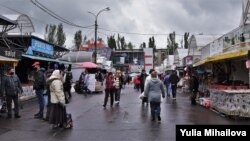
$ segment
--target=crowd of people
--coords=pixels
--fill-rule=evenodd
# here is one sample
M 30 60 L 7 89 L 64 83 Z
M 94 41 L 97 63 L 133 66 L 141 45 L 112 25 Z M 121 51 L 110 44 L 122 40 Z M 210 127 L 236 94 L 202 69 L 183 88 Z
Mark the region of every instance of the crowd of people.
M 47 121 L 51 124 L 53 128 L 64 127 L 66 123 L 66 119 L 67 115 L 66 110 L 66 105 L 69 101 L 72 96 L 70 91 L 73 77 L 71 70 L 71 65 L 65 70 L 60 70 L 57 68 L 45 70 L 46 69 L 42 68 L 40 62 L 37 61 L 32 64 L 32 66 L 34 69 L 34 74 L 33 78 L 34 80 L 33 85 L 33 89 L 35 93 L 38 100 L 38 112 L 34 114 L 34 119 L 41 119 Z M 2 80 L 1 89 L 1 94 L 6 98 L 7 106 L 7 119 L 12 118 L 12 100 L 14 103 L 14 118 L 21 118 L 21 115 L 19 113 L 19 96 L 22 95 L 23 91 L 20 81 L 18 77 L 14 72 L 14 68 L 10 67 L 7 71 Z M 44 113 L 46 106 L 46 116 Z
M 103 107 L 106 108 L 109 100 L 110 102 L 110 107 L 114 107 L 114 104 L 118 106 L 121 100 L 121 91 L 125 86 L 126 82 L 134 82 L 135 89 L 140 90 L 142 97 L 142 104 L 150 104 L 151 113 L 152 121 L 158 120 L 160 123 L 161 119 L 160 113 L 161 109 L 161 98 L 170 97 L 175 101 L 176 99 L 177 84 L 180 80 L 179 76 L 177 75 L 176 71 L 166 71 L 164 75 L 163 74 L 159 75 L 154 69 L 151 69 L 148 75 L 144 69 L 141 72 L 139 76 L 135 76 L 134 80 L 130 79 L 123 74 L 121 70 L 117 69 L 114 73 L 108 72 L 104 74 L 98 71 L 95 76 L 96 81 L 99 81 L 103 87 L 104 93 L 105 93 L 104 98 Z M 33 117 L 37 119 L 42 119 L 47 121 L 54 126 L 53 128 L 63 127 L 66 122 L 67 111 L 66 113 L 66 104 L 68 104 L 72 95 L 71 96 L 72 80 L 73 76 L 71 70 L 71 64 L 66 70 L 62 70 L 55 68 L 47 71 L 40 67 L 40 62 L 36 62 L 32 65 L 35 71 L 34 76 L 33 90 L 34 88 L 38 101 L 38 111 Z M 14 68 L 8 68 L 6 74 L 3 79 L 2 84 L 2 94 L 6 95 L 7 107 L 7 118 L 12 118 L 11 107 L 12 109 L 12 100 L 14 103 L 14 118 L 20 118 L 21 116 L 19 112 L 18 95 L 24 93 L 18 76 L 14 74 Z M 196 105 L 196 97 L 198 90 L 199 82 L 195 74 L 191 72 L 189 80 L 189 89 L 191 93 L 190 98 L 191 104 Z M 83 90 L 87 93 L 91 93 L 88 87 L 90 79 L 88 70 L 86 68 L 80 75 L 78 83 L 83 85 Z M 46 106 L 46 114 L 43 113 Z M 46 95 L 47 99 L 44 99 Z

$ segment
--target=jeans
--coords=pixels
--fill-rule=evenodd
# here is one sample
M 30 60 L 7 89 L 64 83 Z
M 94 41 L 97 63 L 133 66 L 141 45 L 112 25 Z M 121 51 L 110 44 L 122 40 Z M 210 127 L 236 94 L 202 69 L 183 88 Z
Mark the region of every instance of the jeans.
M 155 119 L 155 116 L 160 116 L 161 109 L 160 104 L 160 102 L 150 101 L 150 106 L 152 119 Z
M 38 115 L 39 114 L 41 116 L 43 116 L 44 107 L 45 103 L 44 101 L 43 92 L 45 90 L 41 89 L 40 90 L 36 90 L 36 95 L 38 99 L 39 109 Z
M 8 111 L 8 115 L 10 115 L 11 117 L 12 113 L 12 99 L 14 102 L 14 109 L 15 115 L 19 115 L 19 108 L 18 99 L 18 95 L 14 95 L 10 96 L 6 96 L 7 107 Z
M 176 84 L 172 84 L 171 86 L 172 90 L 172 94 L 173 98 L 176 98 L 177 85 Z
M 109 96 L 110 98 L 110 106 L 114 106 L 113 105 L 114 100 L 113 89 L 105 89 L 105 93 L 104 104 L 103 106 L 105 107 L 107 103 Z
M 120 101 L 120 97 L 121 89 L 119 88 L 115 88 L 114 93 L 115 91 L 115 101 Z

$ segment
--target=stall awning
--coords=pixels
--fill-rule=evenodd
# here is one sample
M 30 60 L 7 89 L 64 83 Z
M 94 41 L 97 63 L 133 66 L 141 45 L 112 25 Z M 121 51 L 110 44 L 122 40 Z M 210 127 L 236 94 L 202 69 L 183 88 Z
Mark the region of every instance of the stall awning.
M 209 58 L 205 58 L 207 59 L 204 59 L 200 61 L 193 64 L 193 68 L 194 67 L 200 66 L 209 62 Z
M 192 65 L 195 67 L 206 64 L 207 63 L 219 61 L 227 59 L 231 59 L 245 56 L 248 54 L 248 50 L 243 50 L 239 51 L 230 53 L 215 55 L 216 56 L 209 57 L 194 64 Z
M 13 58 L 3 57 L 5 56 L 0 56 L 0 62 L 11 62 L 18 63 L 19 60 Z
M 74 64 L 71 62 L 61 60 L 48 58 L 44 57 L 36 56 L 23 54 L 22 56 L 25 57 L 36 60 L 46 61 L 50 62 L 54 62 L 66 64 Z

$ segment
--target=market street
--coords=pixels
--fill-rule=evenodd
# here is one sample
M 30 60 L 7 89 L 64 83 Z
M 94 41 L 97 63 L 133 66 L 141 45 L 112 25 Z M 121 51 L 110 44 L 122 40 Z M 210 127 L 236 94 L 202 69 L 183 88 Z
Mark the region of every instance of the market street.
M 36 99 L 24 102 L 20 113 L 22 117 L 19 119 L 4 119 L 4 113 L 0 119 L 0 140 L 3 141 L 14 141 L 12 140 L 25 141 L 29 140 L 36 141 L 75 141 L 79 140 L 86 141 L 167 141 L 175 141 L 175 126 L 178 124 L 250 124 L 250 122 L 246 120 L 237 120 L 229 119 L 199 105 L 191 106 L 187 95 L 178 93 L 176 102 L 173 102 L 171 98 L 166 98 L 163 100 L 161 105 L 162 109 L 161 113 L 162 119 L 161 123 L 152 122 L 150 116 L 149 105 L 142 106 L 140 99 L 138 97 L 140 93 L 134 90 L 132 84 L 124 89 L 122 91 L 120 106 L 110 107 L 109 102 L 106 109 L 103 108 L 103 104 L 104 94 L 95 94 L 91 95 L 73 94 L 72 102 L 67 105 L 67 111 L 71 113 L 73 117 L 73 129 L 51 129 L 51 126 L 45 121 L 33 118 L 34 113 L 36 113 L 37 107 Z

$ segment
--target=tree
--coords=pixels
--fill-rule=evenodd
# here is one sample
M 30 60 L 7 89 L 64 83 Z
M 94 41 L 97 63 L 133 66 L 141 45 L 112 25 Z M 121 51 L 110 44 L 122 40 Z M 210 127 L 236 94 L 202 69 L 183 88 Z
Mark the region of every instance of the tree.
M 45 28 L 45 40 L 51 43 L 56 44 L 56 30 L 57 26 L 56 25 L 48 24 L 47 24 Z
M 155 41 L 154 37 L 153 37 L 149 38 L 149 40 L 148 47 L 151 48 L 156 49 Z
M 113 35 L 107 38 L 109 48 L 113 49 L 112 50 L 117 48 L 116 45 L 115 35 Z
M 188 49 L 188 42 L 189 32 L 185 32 L 184 37 L 184 48 L 187 49 Z
M 140 49 L 146 48 L 146 43 L 144 42 L 140 45 Z
M 121 50 L 126 50 L 126 45 L 125 38 L 123 37 L 120 38 Z
M 66 36 L 63 30 L 63 26 L 64 25 L 60 24 L 57 26 L 54 24 L 47 24 L 45 28 L 45 40 L 53 44 L 60 45 L 58 46 L 63 46 L 66 40 Z
M 57 42 L 56 42 L 58 46 L 63 46 L 66 40 L 66 38 L 65 34 L 63 30 L 63 26 L 62 23 L 60 23 L 57 28 L 57 33 L 56 34 L 57 38 Z
M 80 46 L 82 42 L 82 32 L 83 31 L 79 30 L 75 33 L 74 39 L 75 49 L 78 50 L 79 50 Z
M 167 37 L 168 46 L 167 44 L 167 49 L 168 55 L 173 55 L 175 51 L 178 47 L 178 43 L 175 42 L 175 32 L 171 33 L 170 32 L 168 39 Z
M 120 40 L 120 35 L 118 33 L 117 42 L 117 46 L 116 51 L 117 49 L 120 50 L 121 49 Z
M 133 50 L 133 46 L 131 42 L 129 42 L 127 46 L 129 50 Z

